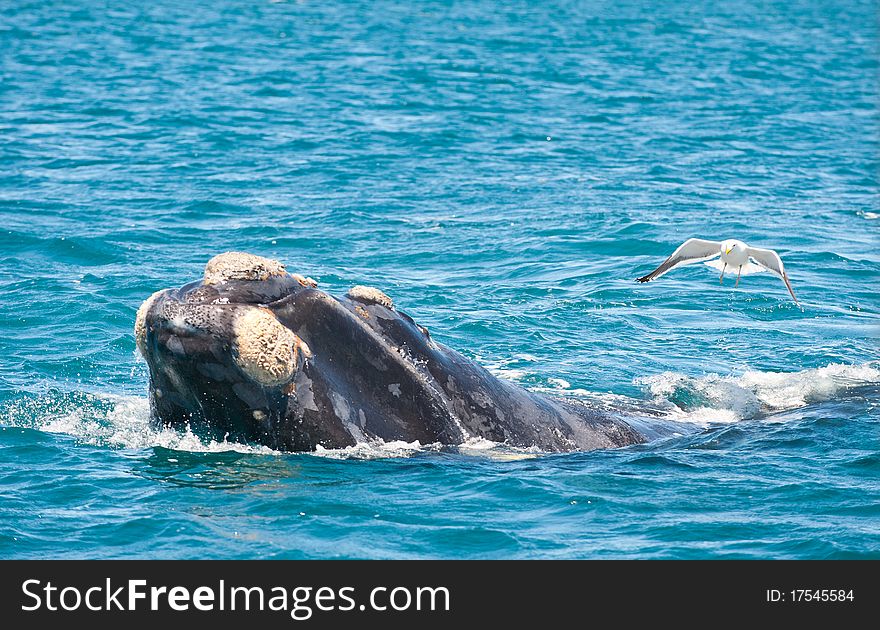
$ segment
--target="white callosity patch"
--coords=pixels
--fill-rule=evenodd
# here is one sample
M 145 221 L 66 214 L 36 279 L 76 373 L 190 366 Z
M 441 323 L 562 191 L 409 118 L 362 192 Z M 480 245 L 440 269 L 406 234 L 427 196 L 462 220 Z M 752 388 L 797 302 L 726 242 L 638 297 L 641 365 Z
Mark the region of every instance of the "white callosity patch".
M 212 285 L 219 284 L 231 280 L 263 281 L 273 277 L 286 275 L 286 270 L 283 264 L 275 260 L 241 252 L 227 252 L 211 258 L 205 267 L 204 278 L 205 284 Z
M 318 285 L 317 281 L 309 277 L 305 277 L 300 274 L 292 273 L 291 275 L 300 285 L 311 288 L 316 288 Z
M 754 371 L 747 371 L 739 376 L 709 375 L 697 378 L 670 372 L 640 379 L 636 383 L 646 386 L 657 402 L 671 402 L 674 406 L 674 419 L 702 425 L 713 422 L 729 422 L 756 417 L 763 414 L 785 411 L 840 397 L 853 388 L 880 383 L 880 370 L 876 364 L 847 365 L 831 364 L 824 367 L 789 373 Z
M 134 328 L 135 339 L 137 348 L 143 357 L 145 354 L 146 332 L 146 316 L 155 301 L 165 290 L 161 290 L 153 293 L 149 298 L 146 299 L 138 309 L 136 316 Z
M 381 305 L 387 308 L 393 308 L 393 302 L 390 297 L 383 292 L 376 288 L 358 285 L 351 288 L 348 292 L 349 297 L 357 300 Z
M 298 353 L 302 352 L 305 357 L 311 356 L 311 352 L 303 341 L 279 322 L 272 312 L 265 308 L 252 307 L 242 309 L 236 316 L 233 323 L 233 350 L 236 363 L 243 372 L 259 384 L 266 386 L 277 386 L 288 382 L 296 372 L 298 361 Z

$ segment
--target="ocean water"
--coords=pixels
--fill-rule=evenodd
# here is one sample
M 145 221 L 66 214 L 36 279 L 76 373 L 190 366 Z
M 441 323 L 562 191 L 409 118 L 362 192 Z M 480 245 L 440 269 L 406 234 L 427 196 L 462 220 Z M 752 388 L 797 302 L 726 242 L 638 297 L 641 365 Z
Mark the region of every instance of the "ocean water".
M 880 306 L 878 300 L 880 201 L 880 69 L 875 1 L 517 2 L 96 2 L 3 2 L 0 22 L 0 558 L 880 558 Z M 146 364 L 136 356 L 132 328 L 136 308 L 153 291 L 197 279 L 209 257 L 231 249 L 278 258 L 337 295 L 358 283 L 380 287 L 442 342 L 525 387 L 588 400 L 654 409 L 687 427 L 677 436 L 618 450 L 550 455 L 477 440 L 456 449 L 399 442 L 308 454 L 281 454 L 258 446 L 215 442 L 149 424 Z M 740 239 L 781 252 L 802 307 L 793 304 L 780 280 L 765 273 L 719 284 L 717 271 L 695 264 L 643 286 L 634 282 L 690 236 Z

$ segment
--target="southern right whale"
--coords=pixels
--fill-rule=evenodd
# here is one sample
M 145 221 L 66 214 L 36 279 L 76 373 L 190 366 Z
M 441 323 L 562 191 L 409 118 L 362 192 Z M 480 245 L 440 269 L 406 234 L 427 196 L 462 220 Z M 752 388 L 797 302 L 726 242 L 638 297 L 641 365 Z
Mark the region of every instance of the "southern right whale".
M 477 437 L 517 447 L 533 447 L 545 451 L 573 451 L 623 446 L 646 441 L 646 435 L 618 415 L 597 410 L 577 401 L 538 394 L 498 378 L 462 354 L 433 340 L 429 332 L 396 306 L 385 293 L 370 287 L 353 287 L 345 297 L 335 297 L 317 288 L 313 280 L 288 272 L 280 262 L 249 254 L 231 252 L 212 257 L 201 280 L 153 294 L 138 310 L 135 326 L 136 342 L 150 369 L 149 397 L 153 421 L 166 425 L 187 425 L 232 441 L 257 442 L 282 451 L 312 451 L 318 447 L 339 448 L 374 439 L 455 445 Z

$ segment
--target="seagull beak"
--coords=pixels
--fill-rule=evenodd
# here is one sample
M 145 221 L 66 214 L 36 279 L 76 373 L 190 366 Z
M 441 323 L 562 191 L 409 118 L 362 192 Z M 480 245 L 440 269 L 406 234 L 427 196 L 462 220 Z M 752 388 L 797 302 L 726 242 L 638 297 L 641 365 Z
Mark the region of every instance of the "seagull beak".
M 725 254 L 726 254 L 730 255 L 728 254 L 732 251 L 732 247 L 730 247 L 726 249 Z

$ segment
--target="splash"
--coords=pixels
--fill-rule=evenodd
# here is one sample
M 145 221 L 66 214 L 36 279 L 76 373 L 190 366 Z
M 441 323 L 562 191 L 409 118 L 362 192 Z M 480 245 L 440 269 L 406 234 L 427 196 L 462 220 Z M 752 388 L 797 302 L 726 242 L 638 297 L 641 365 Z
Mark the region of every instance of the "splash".
M 667 406 L 670 419 L 702 425 L 733 422 L 802 407 L 847 396 L 862 387 L 880 384 L 880 371 L 877 364 L 867 363 L 859 365 L 831 364 L 827 366 L 789 373 L 749 370 L 738 376 L 709 375 L 697 378 L 678 373 L 668 372 L 636 380 L 636 383 L 646 388 L 658 406 Z
M 536 448 L 519 448 L 482 438 L 473 437 L 456 446 L 451 446 L 435 443 L 423 445 L 418 441 L 409 442 L 401 441 L 386 442 L 379 439 L 373 439 L 340 449 L 328 449 L 318 446 L 315 452 L 304 454 L 333 459 L 376 459 L 409 457 L 428 452 L 453 452 L 466 455 L 501 461 L 509 461 L 533 458 L 542 453 Z
M 123 449 L 146 449 L 159 447 L 171 450 L 198 453 L 236 452 L 250 454 L 277 455 L 281 453 L 265 446 L 207 439 L 193 433 L 190 428 L 180 429 L 157 427 L 151 423 L 148 398 L 139 396 L 55 391 L 42 396 L 23 398 L 6 404 L 0 412 L 3 424 L 36 429 L 44 432 L 71 436 L 82 444 Z M 535 456 L 531 449 L 514 449 L 505 445 L 480 438 L 473 438 L 453 449 L 437 443 L 424 445 L 417 442 L 369 440 L 342 449 L 327 449 L 320 446 L 312 453 L 288 454 L 298 456 L 312 456 L 331 459 L 377 459 L 411 457 L 420 453 L 453 450 L 461 453 L 493 459 L 518 459 Z
M 352 446 L 336 449 L 327 449 L 318 445 L 315 452 L 310 454 L 331 459 L 372 459 L 410 457 L 426 450 L 440 450 L 440 444 L 421 445 L 419 441 L 410 442 L 400 441 L 385 442 L 381 440 L 371 440 L 364 442 L 360 442 Z
M 476 457 L 481 457 L 497 461 L 513 461 L 534 458 L 546 453 L 535 447 L 514 447 L 480 437 L 473 437 L 453 449 L 458 453 Z
M 82 444 L 128 449 L 139 449 L 160 447 L 172 450 L 195 452 L 217 452 L 232 451 L 246 453 L 273 454 L 273 450 L 263 446 L 204 439 L 196 435 L 188 428 L 182 430 L 154 426 L 150 421 L 149 401 L 146 397 L 126 395 L 53 392 L 40 397 L 19 399 L 6 405 L 2 412 L 3 423 L 10 425 L 37 429 L 42 431 L 72 436 Z

